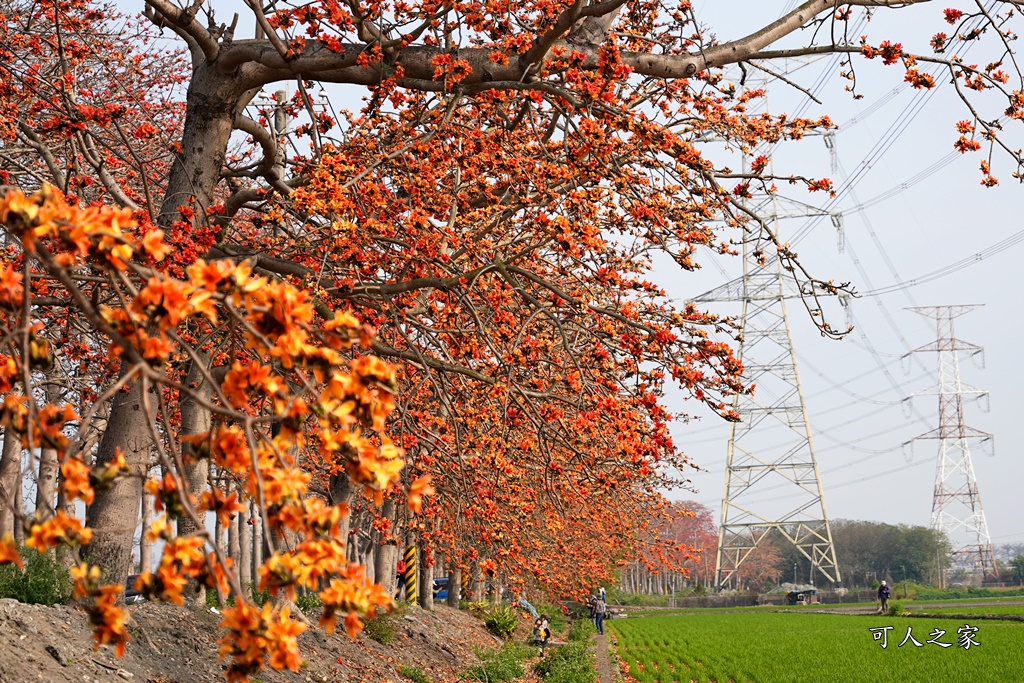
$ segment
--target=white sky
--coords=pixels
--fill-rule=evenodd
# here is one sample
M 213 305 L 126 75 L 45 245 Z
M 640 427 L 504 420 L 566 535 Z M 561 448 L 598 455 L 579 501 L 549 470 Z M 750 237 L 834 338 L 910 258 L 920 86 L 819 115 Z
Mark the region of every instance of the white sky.
M 938 399 L 927 395 L 906 405 L 904 399 L 937 383 L 937 354 L 922 354 L 900 361 L 907 352 L 935 340 L 935 322 L 905 310 L 910 306 L 985 305 L 956 320 L 956 337 L 985 347 L 985 368 L 962 356 L 961 380 L 990 392 L 991 412 L 983 413 L 984 402 L 966 404 L 966 424 L 995 436 L 995 456 L 989 444 L 973 453 L 980 494 L 993 544 L 1024 542 L 1019 489 L 1024 473 L 1021 432 L 1016 428 L 1021 391 L 1020 325 L 1014 275 L 1024 248 L 1012 246 L 951 275 L 891 293 L 854 300 L 852 310 L 857 330 L 840 342 L 822 339 L 797 301 L 789 304 L 790 322 L 830 518 L 865 519 L 895 523 L 929 525 L 938 449 L 934 440 L 902 445 L 938 425 Z M 838 254 L 835 230 L 828 219 L 816 223 L 810 235 L 795 244 L 802 260 L 818 278 L 852 282 L 861 293 L 918 278 L 979 252 L 1024 229 L 1014 215 L 1023 188 L 1010 175 L 1012 163 L 995 157 L 994 173 L 1003 183 L 993 190 L 981 187 L 978 166 L 988 150 L 956 158 L 926 180 L 858 213 L 855 207 L 899 186 L 953 151 L 955 121 L 972 118 L 942 77 L 934 95 L 906 89 L 876 110 L 872 107 L 902 82 L 903 70 L 854 57 L 863 99 L 857 102 L 844 92 L 834 64 L 828 85 L 819 92 L 824 106 L 811 105 L 805 116 L 827 114 L 843 127 L 836 135 L 838 163 L 847 176 L 866 171 L 835 209 L 844 213 L 845 251 Z M 676 426 L 676 443 L 707 471 L 690 476 L 697 493 L 678 492 L 672 497 L 697 500 L 719 513 L 729 427 L 710 416 L 700 423 Z M 695 2 L 698 17 L 714 28 L 720 40 L 738 37 L 767 23 L 795 2 Z M 888 23 L 882 10 L 865 30 L 873 44 L 890 38 L 910 48 L 909 31 L 925 36 L 951 28 L 940 19 L 945 4 L 902 10 Z M 821 137 L 788 144 L 776 153 L 777 170 L 829 176 L 842 191 L 844 174 L 832 172 Z M 738 257 L 723 270 L 706 259 L 701 274 L 674 277 L 673 295 L 688 299 L 727 281 L 741 272 Z M 771 87 L 772 111 L 790 111 L 804 96 L 781 84 Z M 877 143 L 894 133 L 894 124 L 921 100 L 928 100 L 882 155 L 873 152 Z M 808 88 L 829 64 L 823 60 L 793 77 Z M 808 222 L 801 218 L 786 223 L 782 239 L 787 240 Z M 993 60 L 982 45 L 969 55 L 983 64 Z M 1011 147 L 1021 147 L 1021 131 L 1010 130 Z M 715 305 L 716 310 L 738 314 L 739 306 Z M 995 119 L 1002 110 L 991 106 L 986 113 Z M 853 124 L 849 121 L 865 111 L 869 114 Z M 765 439 L 778 441 L 779 429 Z

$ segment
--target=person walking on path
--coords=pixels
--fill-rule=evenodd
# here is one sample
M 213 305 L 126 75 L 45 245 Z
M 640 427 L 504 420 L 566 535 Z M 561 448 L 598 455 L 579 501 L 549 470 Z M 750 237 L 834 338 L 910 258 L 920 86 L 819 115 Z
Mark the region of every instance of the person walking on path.
M 599 595 L 596 600 L 594 609 L 595 621 L 595 625 L 597 628 L 598 634 L 604 635 L 604 621 L 607 610 L 606 602 Z
M 889 610 L 889 599 L 891 595 L 891 589 L 884 580 L 881 582 L 877 592 L 877 598 L 879 602 L 879 614 L 886 614 Z
M 551 634 L 551 629 L 549 620 L 546 615 L 541 615 L 535 621 L 534 638 L 535 644 L 539 645 L 539 655 L 542 659 L 545 655 L 546 648 L 550 640 Z

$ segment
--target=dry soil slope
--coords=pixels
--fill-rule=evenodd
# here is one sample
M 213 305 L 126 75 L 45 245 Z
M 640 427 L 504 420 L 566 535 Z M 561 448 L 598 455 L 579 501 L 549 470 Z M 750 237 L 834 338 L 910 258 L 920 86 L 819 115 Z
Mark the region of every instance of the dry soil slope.
M 171 606 L 146 603 L 130 607 L 132 617 L 128 628 L 134 637 L 123 659 L 117 660 L 108 646 L 94 651 L 86 614 L 69 606 L 43 607 L 0 599 L 0 683 L 23 683 L 31 681 L 89 683 L 128 680 L 149 683 L 194 683 L 223 680 L 223 668 L 217 658 L 218 615 L 207 611 L 197 612 Z M 386 646 L 364 637 L 353 642 L 345 633 L 329 635 L 318 629 L 309 629 L 300 639 L 307 665 L 297 674 L 264 670 L 258 678 L 266 683 L 362 681 L 377 683 L 405 681 L 396 673 L 399 665 L 415 666 L 429 674 L 436 682 L 455 680 L 458 672 L 475 662 L 474 647 L 494 649 L 501 643 L 486 631 L 481 621 L 463 612 L 439 605 L 432 613 L 413 607 L 394 617 L 395 633 L 393 642 Z

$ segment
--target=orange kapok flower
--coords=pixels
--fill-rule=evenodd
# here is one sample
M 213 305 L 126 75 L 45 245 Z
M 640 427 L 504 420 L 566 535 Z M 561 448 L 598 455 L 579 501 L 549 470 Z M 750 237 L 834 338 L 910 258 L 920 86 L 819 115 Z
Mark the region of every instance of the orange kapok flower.
M 20 568 L 24 568 L 24 563 L 20 555 L 17 550 L 16 545 L 10 534 L 6 534 L 0 541 L 0 565 L 5 564 L 14 564 Z

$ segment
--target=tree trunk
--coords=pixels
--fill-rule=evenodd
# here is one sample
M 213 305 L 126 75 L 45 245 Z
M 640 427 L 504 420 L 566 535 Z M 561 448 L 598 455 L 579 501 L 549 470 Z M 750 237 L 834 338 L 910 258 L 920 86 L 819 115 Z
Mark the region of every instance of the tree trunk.
M 452 568 L 448 575 L 448 589 L 447 606 L 458 608 L 461 598 L 461 584 L 462 570 L 459 568 Z
M 473 602 L 482 602 L 485 595 L 485 581 L 479 569 L 478 563 L 474 561 L 471 565 L 471 593 Z
M 220 181 L 225 154 L 232 131 L 236 107 L 244 91 L 234 75 L 220 75 L 215 68 L 203 63 L 196 65 L 188 88 L 185 120 L 181 143 L 181 152 L 175 155 L 168 178 L 168 184 L 157 220 L 158 226 L 167 231 L 174 222 L 182 219 L 177 208 L 191 205 L 195 210 L 193 224 L 197 229 L 207 222 L 207 210 L 211 204 L 215 188 Z
M 330 501 L 332 505 L 351 505 L 355 492 L 350 479 L 345 472 L 330 476 L 329 487 Z M 347 551 L 349 544 L 349 539 L 351 524 L 351 512 L 343 517 L 339 523 L 339 540 Z
M 15 528 L 15 493 L 20 487 L 21 435 L 13 430 L 8 419 L 4 423 L 2 456 L 0 454 L 0 539 L 8 534 L 14 534 Z
M 190 436 L 208 432 L 211 427 L 211 414 L 197 399 L 190 396 L 183 396 L 180 406 L 182 436 Z M 191 494 L 197 499 L 207 490 L 209 483 L 209 460 L 193 458 L 191 446 L 183 446 L 183 452 L 186 456 L 186 463 L 182 477 L 185 481 Z M 198 399 L 209 401 L 213 394 L 213 389 L 203 376 L 198 365 L 193 361 L 186 379 L 185 385 L 194 391 Z M 186 601 L 193 605 L 205 606 L 206 598 L 206 587 L 195 581 L 190 581 L 183 593 Z M 184 516 L 177 519 L 177 535 L 188 536 L 201 530 L 191 517 Z M 198 362 L 207 363 L 209 358 L 201 351 L 196 351 Z
M 76 549 L 66 545 L 59 545 L 56 550 L 56 556 L 58 564 L 66 570 L 69 570 L 80 562 Z M 69 500 L 65 494 L 62 486 L 58 486 L 57 491 L 57 508 L 66 514 L 73 516 L 75 513 L 75 505 L 74 500 Z
M 357 544 L 359 547 L 359 556 L 356 563 L 362 565 L 366 568 L 368 581 L 375 583 L 378 582 L 375 573 L 375 550 L 378 545 L 373 534 L 365 534 L 362 539 L 357 538 Z
M 242 541 L 240 537 L 240 532 L 242 527 L 246 526 L 245 521 L 240 514 L 237 514 L 231 519 L 228 531 L 228 555 L 231 559 L 234 570 L 237 571 L 241 564 L 241 555 Z
M 433 566 L 428 566 L 428 553 L 424 547 L 420 546 L 420 556 L 421 560 L 419 568 L 419 603 L 422 608 L 426 610 L 432 610 L 434 605 L 433 594 Z
M 390 595 L 394 595 L 397 589 L 397 563 L 402 549 L 393 541 L 389 541 L 378 546 L 375 560 L 376 582 L 382 585 Z
M 219 516 L 214 516 L 215 534 L 215 544 L 221 556 L 226 557 L 229 553 L 229 530 L 230 524 L 224 524 L 221 520 Z
M 144 492 L 142 498 L 142 531 L 140 537 L 140 572 L 152 571 L 153 567 L 153 543 L 147 539 L 147 533 L 153 522 L 153 495 Z
M 26 538 L 26 529 L 25 524 L 21 521 L 26 519 L 25 510 L 25 502 L 23 492 L 23 484 L 21 474 L 21 463 L 19 458 L 19 474 L 17 482 L 17 488 L 14 494 L 14 517 L 15 521 L 14 530 L 14 540 L 19 546 L 24 545 Z
M 40 448 L 40 454 L 38 467 L 37 486 L 35 509 L 37 516 L 41 519 L 47 519 L 54 515 L 55 508 L 57 475 L 59 468 L 58 455 L 55 448 Z M 46 385 L 45 393 L 47 402 L 53 404 L 59 403 L 61 396 L 60 388 L 55 384 L 51 383 Z
M 397 587 L 397 579 L 396 568 L 400 550 L 399 550 L 394 532 L 395 512 L 396 507 L 393 499 L 386 499 L 383 504 L 381 513 L 382 517 L 391 521 L 391 537 L 376 545 L 374 556 L 374 568 L 375 582 L 383 586 L 388 595 L 394 595 Z
M 106 429 L 98 447 L 96 463 L 101 468 L 114 460 L 117 450 L 122 451 L 133 476 L 119 477 L 108 489 L 97 489 L 93 504 L 88 507 L 87 524 L 93 531 L 93 541 L 84 549 L 89 561 L 99 566 L 105 572 L 105 581 L 124 583 L 133 566 L 134 532 L 138 525 L 144 477 L 149 468 L 151 442 L 148 417 L 143 409 L 141 382 L 135 379 L 129 383 L 127 391 L 119 391 L 114 399 Z
M 236 566 L 239 580 L 243 587 L 252 581 L 253 534 L 254 526 L 252 522 L 251 501 L 241 515 L 239 523 L 239 560 Z
M 191 205 L 195 210 L 194 224 L 198 229 L 207 219 L 206 210 L 211 203 L 231 134 L 235 110 L 242 91 L 233 76 L 221 76 L 203 61 L 196 65 L 188 90 L 185 121 L 180 153 L 175 154 L 157 224 L 169 234 L 171 225 L 181 219 L 178 206 Z M 147 418 L 142 408 L 140 383 L 136 380 L 115 397 L 97 455 L 97 465 L 105 465 L 113 459 L 118 448 L 124 452 L 135 476 L 121 478 L 109 489 L 97 490 L 94 502 L 89 509 L 87 523 L 95 535 L 87 549 L 89 559 L 103 569 L 110 580 L 123 581 L 129 573 L 134 530 L 137 524 L 140 506 L 143 475 L 149 460 L 150 437 Z M 187 400 L 182 400 L 181 410 L 184 423 Z M 122 374 L 131 369 L 125 361 L 120 369 Z M 197 482 L 203 473 L 193 473 Z
M 251 501 L 251 510 L 253 522 L 252 535 L 252 557 L 251 578 L 254 583 L 259 581 L 259 575 L 258 571 L 263 562 L 263 527 L 261 511 L 255 501 Z

